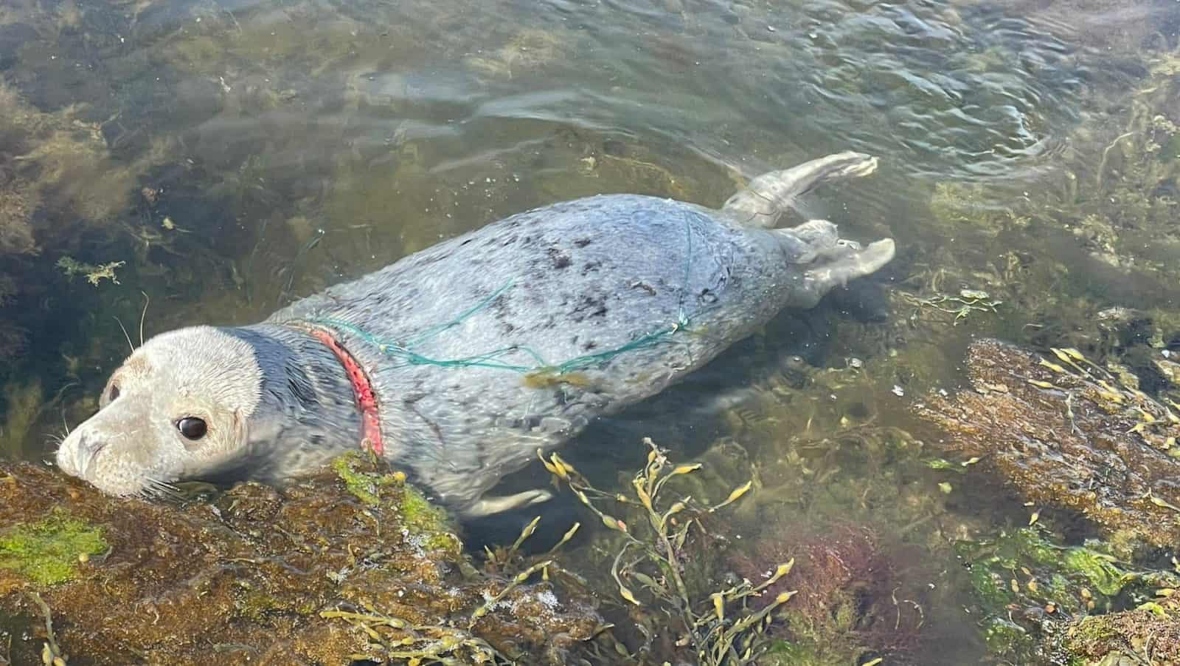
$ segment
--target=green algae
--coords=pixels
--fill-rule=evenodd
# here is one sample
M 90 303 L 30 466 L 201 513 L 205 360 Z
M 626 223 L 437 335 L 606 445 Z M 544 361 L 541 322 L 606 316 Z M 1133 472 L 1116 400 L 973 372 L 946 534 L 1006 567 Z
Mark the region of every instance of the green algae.
M 1114 558 L 1087 548 L 1079 547 L 1069 549 L 1065 554 L 1062 565 L 1066 570 L 1080 574 L 1092 585 L 1103 594 L 1112 597 L 1120 592 L 1126 584 L 1125 572 L 1119 569 L 1114 562 Z
M 69 581 L 77 575 L 77 566 L 82 559 L 105 552 L 109 547 L 101 530 L 59 511 L 47 518 L 31 524 L 14 527 L 0 534 L 0 568 L 11 570 L 23 578 L 41 586 L 55 585 Z
M 454 548 L 458 545 L 456 537 L 450 532 L 450 520 L 445 510 L 429 502 L 423 494 L 415 488 L 406 483 L 399 507 L 404 524 L 411 533 L 425 537 L 424 545 L 430 549 L 443 549 Z
M 349 452 L 332 461 L 332 468 L 340 479 L 344 481 L 347 491 L 367 505 L 377 507 L 391 501 L 400 515 L 403 526 L 428 550 L 457 550 L 460 546 L 458 539 L 451 531 L 451 521 L 445 509 L 431 503 L 422 493 L 407 482 L 404 473 L 396 471 L 386 473 L 361 470 L 360 466 L 368 464 L 362 452 Z
M 970 583 L 975 593 L 986 606 L 992 608 L 998 608 L 1008 602 L 1010 596 L 1006 582 L 1003 577 L 986 566 L 972 566 L 969 570 Z
M 984 631 L 984 638 L 989 650 L 996 654 L 1006 655 L 1030 650 L 1035 644 L 1033 637 L 1024 628 L 1012 621 L 997 617 L 990 620 Z
M 348 492 L 369 506 L 378 506 L 381 502 L 381 489 L 394 485 L 396 481 L 393 475 L 380 475 L 359 470 L 357 465 L 364 464 L 363 454 L 355 452 L 349 452 L 335 459 L 332 463 L 332 468 L 344 482 Z
M 1036 526 L 1002 532 L 994 538 L 956 544 L 958 553 L 968 563 L 970 580 L 976 594 L 988 611 L 998 613 L 1012 603 L 1029 601 L 1042 604 L 1053 603 L 1060 607 L 1086 611 L 1085 600 L 1099 598 L 1094 592 L 1111 599 L 1119 594 L 1130 580 L 1126 571 L 1119 567 L 1115 558 L 1088 546 L 1061 546 L 1054 544 L 1044 530 Z
M 1127 620 L 1127 612 L 1118 612 L 1118 607 L 1128 602 L 1142 604 L 1136 614 L 1153 605 L 1157 589 L 1174 589 L 1180 578 L 1170 572 L 1139 572 L 1102 550 L 1106 545 L 1096 542 L 1073 546 L 1057 545 L 1049 531 L 1037 525 L 1001 533 L 996 538 L 959 543 L 957 549 L 967 568 L 978 606 L 983 635 L 991 654 L 1021 663 L 1052 648 L 1070 654 L 1069 645 L 1086 645 L 1085 654 L 1104 654 L 1103 644 L 1113 650 L 1120 643 L 1111 639 L 1131 631 L 1135 623 Z M 1174 621 L 1165 617 L 1158 622 L 1161 626 Z M 1082 660 L 1079 664 L 1095 663 Z

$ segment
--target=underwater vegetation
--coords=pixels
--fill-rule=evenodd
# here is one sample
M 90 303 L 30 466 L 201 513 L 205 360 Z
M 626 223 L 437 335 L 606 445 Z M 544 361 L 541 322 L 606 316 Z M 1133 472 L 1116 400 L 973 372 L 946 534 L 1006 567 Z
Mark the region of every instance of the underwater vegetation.
M 849 524 L 820 527 L 803 522 L 779 521 L 772 531 L 763 532 L 750 550 L 732 554 L 737 573 L 755 580 L 768 561 L 789 558 L 797 563 L 794 576 L 769 588 L 772 594 L 788 583 L 798 591 L 792 603 L 783 609 L 783 623 L 772 632 L 779 641 L 767 663 L 796 664 L 854 663 L 882 656 L 896 661 L 905 658 L 917 645 L 924 620 L 923 605 L 913 599 L 922 595 L 906 579 L 899 579 L 896 569 L 902 559 L 917 557 L 917 552 L 887 551 L 876 531 L 866 526 Z
M 1174 547 L 1180 542 L 1180 452 L 1175 449 L 1180 430 L 1180 406 L 1167 397 L 1159 401 L 1140 390 L 1134 374 L 1117 375 L 1070 347 L 1039 353 L 986 337 L 968 345 L 965 362 L 969 384 L 952 393 L 940 391 L 921 396 L 912 409 L 938 428 L 929 443 L 966 460 L 975 472 L 997 476 L 1023 500 L 1030 515 L 1027 525 L 955 544 L 957 555 L 968 571 L 990 653 L 1017 663 L 1069 664 L 1174 663 L 1180 617 L 1172 597 L 1180 579 Z M 1044 515 L 1059 525 L 1072 526 L 1070 544 L 1044 526 Z M 1170 552 L 1172 567 L 1160 566 Z M 948 462 L 938 469 L 954 469 Z
M 475 661 L 532 652 L 560 661 L 698 660 L 697 651 L 775 664 L 904 664 L 958 607 L 940 596 L 964 588 L 976 593 L 980 630 L 998 661 L 1064 664 L 1175 663 L 1175 611 L 1160 571 L 1176 541 L 1172 406 L 1180 397 L 1179 327 L 1174 289 L 1180 282 L 1177 57 L 1160 52 L 1128 99 L 1092 101 L 1062 151 L 1043 156 L 1063 168 L 1036 183 L 954 182 L 928 165 L 930 218 L 897 230 L 905 241 L 890 323 L 840 324 L 829 369 L 791 367 L 754 392 L 759 402 L 727 411 L 722 448 L 746 447 L 758 473 L 741 500 L 709 513 L 750 470 L 709 469 L 719 456 L 663 485 L 652 506 L 666 513 L 687 495 L 699 501 L 659 526 L 628 475 L 597 493 L 583 488 L 606 535 L 588 548 L 599 570 L 558 554 L 497 553 L 471 578 L 437 509 L 396 476 L 347 463 L 288 492 L 244 485 L 209 505 L 156 508 L 108 501 L 32 467 L 3 468 L 0 484 L 29 514 L 0 508 L 0 580 L 14 586 L 0 601 L 0 663 L 13 636 L 13 664 L 49 656 L 83 664 L 106 645 L 120 664 L 156 649 L 170 660 L 309 662 L 348 653 L 380 660 Z M 0 93 L 0 361 L 37 348 L 83 385 L 125 347 L 109 315 L 140 317 L 139 289 L 152 294 L 148 331 L 212 317 L 245 317 L 503 214 L 559 198 L 621 189 L 719 203 L 733 186 L 717 167 L 648 135 L 602 132 L 553 121 L 565 111 L 503 93 L 508 82 L 538 77 L 522 90 L 542 90 L 553 71 L 562 86 L 598 47 L 586 14 L 535 26 L 482 20 L 503 6 L 295 2 L 276 8 L 188 2 L 171 18 L 164 3 L 49 3 L 60 41 L 23 47 Z M 706 128 L 749 163 L 796 160 L 792 99 L 754 95 L 799 55 L 786 25 L 769 32 L 768 7 L 735 4 L 726 24 L 757 48 L 714 52 L 715 77 L 686 44 L 722 36 L 700 3 L 664 2 L 677 28 L 665 30 L 647 16 L 641 44 L 658 54 L 661 71 L 718 83 L 748 106 Z M 1056 76 L 1058 42 L 1007 44 L 1013 33 L 996 5 L 1062 16 L 1109 0 L 945 4 L 932 13 L 962 35 L 989 26 L 951 66 L 960 85 L 983 89 L 1017 59 L 1047 81 Z M 884 58 L 866 71 L 837 27 L 846 20 L 825 10 L 808 18 L 826 52 L 807 66 L 841 107 L 878 93 L 912 112 L 896 73 L 917 63 Z M 6 385 L 0 451 L 19 457 L 38 419 L 75 422 L 94 404 L 60 399 L 60 381 L 21 378 Z M 935 451 L 963 474 L 1009 479 L 1035 524 L 1017 530 L 962 506 L 969 484 L 948 472 L 940 485 L 918 480 L 914 462 Z M 921 381 L 945 378 L 962 357 L 956 345 L 980 332 L 1035 346 L 1040 355 L 1009 348 L 966 390 L 926 400 Z M 83 340 L 58 349 L 25 323 L 53 280 L 69 297 L 104 306 L 76 324 Z M 84 96 L 113 82 L 127 94 L 111 108 L 71 106 L 38 81 L 68 78 L 82 51 L 103 61 L 69 92 Z M 922 52 L 889 3 L 869 3 L 871 51 L 883 40 Z M 922 400 L 941 437 L 912 436 L 889 421 L 893 401 Z M 1019 98 L 1024 113 L 991 125 L 986 138 L 1010 138 L 1013 122 L 1050 123 L 1031 98 Z M 701 100 L 667 87 L 644 97 L 654 117 Z M 612 87 L 643 83 L 651 64 L 632 58 L 607 70 Z M 918 558 L 953 569 L 963 558 L 965 582 L 904 570 Z M 1086 518 L 1086 541 L 1044 530 L 1074 512 Z M 891 114 L 856 113 L 874 126 L 841 127 L 864 135 L 899 126 Z M 600 630 L 595 601 L 626 647 L 582 640 Z M 1020 165 L 1037 158 L 1024 144 L 1001 144 L 1022 154 L 981 161 Z M 980 109 L 1003 108 L 1010 89 L 971 100 Z M 411 539 L 440 560 L 433 566 L 402 552 Z M 735 627 L 789 592 L 792 598 L 736 633 Z M 979 164 L 937 163 L 956 174 L 993 173 Z M 0 23 L 21 27 L 22 7 L 0 8 Z M 577 575 L 595 583 L 597 601 L 577 596 Z M 947 96 L 935 114 L 962 112 L 961 98 Z M 143 103 L 159 75 L 169 98 Z M 1014 416 L 1028 431 L 980 423 Z M 662 450 L 655 478 L 679 467 Z M 1036 89 L 1045 106 L 1075 99 Z M 809 149 L 828 146 L 825 132 L 808 132 Z M 159 627 L 177 630 L 176 643 L 153 637 Z M 790 561 L 794 568 L 752 594 Z M 936 147 L 959 141 L 958 125 Z M 1020 141 L 1047 133 L 1036 125 Z
M 1180 622 L 1172 615 L 1149 609 L 1140 609 L 1104 615 L 1086 617 L 1073 621 L 1064 631 L 1056 651 L 1058 659 L 1064 654 L 1071 664 L 1083 664 L 1087 666 L 1107 666 L 1127 663 L 1154 666 L 1180 663 Z
M 466 554 L 454 524 L 395 471 L 364 453 L 345 454 L 322 473 L 279 490 L 250 482 L 220 493 L 162 503 L 110 498 L 88 486 L 29 463 L 4 464 L 0 469 L 0 612 L 0 640 L 10 639 L 13 664 L 47 654 L 47 663 L 120 664 L 135 661 L 204 664 L 331 664 L 336 663 L 483 664 L 601 664 L 666 663 L 679 658 L 710 666 L 764 663 L 785 618 L 823 619 L 814 596 L 792 616 L 794 558 L 745 577 L 717 576 L 724 558 L 707 556 L 726 542 L 723 514 L 752 492 L 752 481 L 713 501 L 692 496 L 700 487 L 678 483 L 702 471 L 702 463 L 676 465 L 648 439 L 649 461 L 634 477 L 630 494 L 600 492 L 556 453 L 543 460 L 556 482 L 568 488 L 611 536 L 608 572 L 569 568 L 560 550 L 580 529 L 576 522 L 548 552 L 525 555 L 521 547 L 533 534 L 541 517 L 527 525 L 514 544 L 487 550 L 481 565 Z M 837 595 L 849 579 L 808 563 L 807 593 Z M 588 582 L 604 576 L 613 582 L 613 599 L 597 597 Z M 837 556 L 865 550 L 855 545 Z
M 66 105 L 48 112 L 31 105 L 12 84 L 0 79 L 0 383 L 5 385 L 0 401 L 6 415 L 0 434 L 0 452 L 19 457 L 39 418 L 60 402 L 62 386 L 79 377 L 63 379 L 46 373 L 46 359 L 58 359 L 56 366 L 67 366 L 47 343 L 69 337 L 68 330 L 78 326 L 77 310 L 102 298 L 98 289 L 77 293 L 75 301 L 65 307 L 53 289 L 64 283 L 63 278 L 79 272 L 96 288 L 103 279 L 117 283 L 116 271 L 125 261 L 104 261 L 102 266 L 87 266 L 72 259 L 74 253 L 117 252 L 115 239 L 126 231 L 138 177 L 163 160 L 167 141 L 155 142 L 138 157 L 128 160 L 115 159 L 100 122 L 94 122 L 86 104 Z M 21 375 L 32 367 L 31 377 Z
M 44 113 L 26 104 L 12 88 L 0 80 L 0 255 L 4 260 L 5 269 L 0 278 L 0 362 L 13 358 L 25 345 L 25 332 L 13 323 L 17 319 L 7 308 L 15 305 L 24 281 L 21 274 L 14 271 L 25 259 L 39 255 L 69 238 L 79 221 L 102 222 L 121 210 L 131 189 L 129 172 L 112 164 L 106 152 L 106 144 L 95 126 L 79 120 L 73 108 L 54 113 Z
M 1149 52 L 1134 93 L 1086 116 L 1058 161 L 1061 168 L 1038 185 L 940 182 L 931 189 L 930 208 L 938 241 L 917 240 L 922 247 L 893 298 L 895 318 L 877 338 L 897 341 L 897 364 L 884 372 L 905 394 L 909 409 L 928 425 L 905 423 L 932 449 L 954 455 L 930 462 L 935 468 L 998 481 L 1024 505 L 1025 519 L 959 537 L 954 544 L 974 592 L 974 612 L 992 657 L 1001 663 L 1090 665 L 1177 663 L 1176 548 L 1180 541 L 1179 451 L 1174 447 L 1180 432 L 1180 378 L 1175 366 L 1180 340 L 1180 311 L 1176 304 L 1179 152 L 1176 103 L 1180 86 L 1175 46 Z M 938 372 L 939 363 L 962 364 L 967 381 Z M 963 483 L 948 472 L 945 490 L 952 499 Z
M 693 563 L 711 549 L 721 547 L 722 532 L 715 524 L 715 514 L 749 494 L 754 482 L 748 480 L 716 503 L 687 493 L 677 482 L 701 469 L 701 463 L 674 465 L 666 451 L 647 438 L 648 455 L 645 466 L 632 477 L 630 493 L 610 493 L 599 490 L 555 452 L 542 460 L 548 472 L 569 488 L 615 538 L 601 547 L 614 555 L 609 569 L 619 597 L 626 602 L 644 642 L 631 652 L 621 648 L 628 662 L 672 654 L 706 666 L 757 665 L 771 646 L 770 628 L 782 607 L 788 606 L 796 592 L 776 585 L 790 575 L 795 562 L 788 559 L 750 578 L 726 581 L 709 590 L 710 579 Z
M 1167 657 L 1180 647 L 1176 640 L 1180 623 L 1171 596 L 1180 579 L 1180 570 L 1144 570 L 1109 552 L 1109 545 L 1095 539 L 1073 546 L 1062 546 L 1048 529 L 1036 524 L 1003 531 L 994 537 L 959 542 L 955 548 L 970 577 L 981 625 L 992 656 L 1018 663 L 1083 665 L 1121 663 L 1119 657 L 1145 664 L 1174 664 Z M 1132 660 L 1147 656 L 1146 662 Z
M 1071 509 L 1102 526 L 1108 538 L 1138 540 L 1161 547 L 1180 543 L 1180 452 L 1175 447 L 1180 431 L 1180 405 L 1161 403 L 1134 387 L 1124 386 L 1109 372 L 1073 349 L 1055 349 L 1052 359 L 991 339 L 972 342 L 965 360 L 971 386 L 948 396 L 933 394 L 916 406 L 916 411 L 948 433 L 937 445 L 962 456 L 979 458 L 981 466 L 996 469 L 1028 502 Z

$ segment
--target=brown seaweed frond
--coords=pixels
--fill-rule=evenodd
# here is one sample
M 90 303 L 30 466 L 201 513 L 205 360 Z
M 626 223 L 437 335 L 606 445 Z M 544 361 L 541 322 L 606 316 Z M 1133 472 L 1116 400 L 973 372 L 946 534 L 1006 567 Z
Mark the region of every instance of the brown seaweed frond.
M 792 570 L 793 560 L 779 565 L 767 579 L 757 584 L 745 579 L 702 599 L 692 594 L 684 575 L 691 559 L 693 535 L 708 536 L 702 520 L 741 499 L 753 486 L 752 480 L 736 488 L 720 503 L 705 506 L 689 496 L 670 497 L 668 481 L 700 470 L 701 464 L 673 465 L 664 450 L 645 438 L 649 451 L 646 465 L 632 478 L 633 496 L 611 494 L 596 489 L 567 462 L 554 453 L 547 459 L 540 453 L 543 464 L 589 508 L 607 528 L 620 535 L 621 541 L 610 570 L 622 599 L 637 607 L 650 606 L 673 619 L 677 648 L 690 648 L 698 663 L 708 666 L 756 664 L 772 643 L 767 630 L 776 618 L 776 611 L 796 594 L 785 590 L 768 601 L 763 599 L 769 589 Z M 639 517 L 631 525 L 603 510 L 600 504 L 612 501 L 620 504 Z
M 364 632 L 373 648 L 371 653 L 349 655 L 352 660 L 369 660 L 384 664 L 391 660 L 403 660 L 411 664 L 437 663 L 445 665 L 456 664 L 510 664 L 510 660 L 485 641 L 464 631 L 442 625 L 416 625 L 401 619 L 377 612 L 371 608 L 364 608 L 365 613 L 338 609 L 321 611 L 319 615 L 325 619 L 337 619 L 345 621 Z
M 29 596 L 38 607 L 45 619 L 46 640 L 41 653 L 42 662 L 47 666 L 66 666 L 66 661 L 56 640 L 52 619 L 52 613 L 47 604 L 37 592 L 28 592 Z

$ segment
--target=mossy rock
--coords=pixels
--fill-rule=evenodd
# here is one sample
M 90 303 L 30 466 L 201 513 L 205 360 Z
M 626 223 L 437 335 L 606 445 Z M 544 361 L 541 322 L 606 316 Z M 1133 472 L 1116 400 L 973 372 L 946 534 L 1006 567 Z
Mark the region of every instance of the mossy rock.
M 474 624 L 471 615 L 510 583 L 511 578 L 487 574 L 466 557 L 451 522 L 397 473 L 367 455 L 348 455 L 320 474 L 279 489 L 246 482 L 213 499 L 178 506 L 104 496 L 91 487 L 45 467 L 25 463 L 0 465 L 0 618 L 22 619 L 41 631 L 16 631 L 12 647 L 13 663 L 40 663 L 44 617 L 31 593 L 38 593 L 51 611 L 56 641 L 72 664 L 181 663 L 190 664 L 349 664 L 362 656 L 376 663 L 403 663 L 404 657 L 432 655 L 467 663 L 496 654 L 535 663 L 564 663 L 600 625 L 601 620 L 582 592 L 556 580 L 519 584 Z
M 982 632 L 991 655 L 1015 663 L 1043 663 L 1037 659 L 1049 655 L 1080 654 L 1077 646 L 1086 645 L 1085 655 L 1116 653 L 1126 643 L 1114 629 L 1125 625 L 1112 619 L 1127 614 L 1114 612 L 1125 603 L 1151 600 L 1159 589 L 1174 589 L 1180 582 L 1175 572 L 1146 570 L 1120 561 L 1107 552 L 1109 544 L 1091 542 L 1086 545 L 1061 546 L 1052 542 L 1048 529 L 1036 525 L 1003 532 L 996 537 L 956 543 L 956 552 L 967 569 L 978 606 L 971 611 L 981 618 Z M 1156 620 L 1176 623 L 1165 614 L 1180 610 L 1175 601 L 1161 598 L 1162 603 L 1146 602 L 1159 608 Z M 1123 662 L 1080 661 L 1054 657 L 1048 664 L 1076 666 L 1100 663 L 1109 666 Z
M 1057 653 L 1072 666 L 1115 666 L 1123 664 L 1180 664 L 1180 616 L 1145 609 L 1135 610 L 1081 618 L 1071 623 L 1062 636 Z
M 454 533 L 450 518 L 444 509 L 429 502 L 418 489 L 406 483 L 406 475 L 399 471 L 381 473 L 372 471 L 372 466 L 360 453 L 348 453 L 337 458 L 331 466 L 344 483 L 349 493 L 370 506 L 381 506 L 383 502 L 397 509 L 402 524 L 416 545 L 432 550 L 449 551 L 458 558 L 463 544 Z
M 18 579 L 23 579 L 40 586 L 48 586 L 70 581 L 76 576 L 78 563 L 87 561 L 89 557 L 103 553 L 108 547 L 101 530 L 69 516 L 65 512 L 58 510 L 45 519 L 24 525 L 19 525 L 0 532 L 0 569 L 8 570 L 8 584 L 15 586 Z M 0 591 L 5 589 L 4 579 L 0 577 Z

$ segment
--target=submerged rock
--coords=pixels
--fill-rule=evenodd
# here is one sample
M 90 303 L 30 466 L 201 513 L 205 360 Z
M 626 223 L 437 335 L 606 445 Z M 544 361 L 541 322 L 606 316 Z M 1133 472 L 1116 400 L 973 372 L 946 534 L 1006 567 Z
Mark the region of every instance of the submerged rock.
M 1068 664 L 1082 666 L 1120 666 L 1124 664 L 1180 664 L 1180 621 L 1173 617 L 1143 609 L 1081 618 L 1071 623 L 1063 634 L 1058 654 L 1069 659 Z
M 1050 359 L 996 340 L 984 339 L 970 344 L 966 364 L 971 386 L 952 395 L 936 395 L 916 408 L 919 415 L 939 426 L 948 435 L 941 443 L 946 449 L 977 457 L 1006 477 L 1026 500 L 1079 511 L 1109 532 L 1163 546 L 1176 544 L 1180 534 L 1180 451 L 1175 444 L 1180 432 L 1180 406 L 1162 404 L 1136 389 L 1122 387 L 1114 376 L 1072 350 L 1056 350 Z
M 571 599 L 551 581 L 523 582 L 478 571 L 467 559 L 445 516 L 396 474 L 381 470 L 360 456 L 348 456 L 320 475 L 280 490 L 256 484 L 242 484 L 211 501 L 178 506 L 109 497 L 32 463 L 0 465 L 0 635 L 10 634 L 13 663 L 38 663 L 45 648 L 75 664 L 176 663 L 193 664 L 295 664 L 402 663 L 417 657 L 425 663 L 490 663 L 527 654 L 529 663 L 566 663 L 571 649 L 594 635 L 601 622 L 589 603 Z

